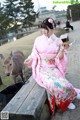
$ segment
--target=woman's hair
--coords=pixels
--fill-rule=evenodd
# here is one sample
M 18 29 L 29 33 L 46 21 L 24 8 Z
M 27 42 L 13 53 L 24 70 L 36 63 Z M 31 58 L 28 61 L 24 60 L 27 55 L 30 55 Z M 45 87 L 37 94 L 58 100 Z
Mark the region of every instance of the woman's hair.
M 53 19 L 51 18 L 47 18 L 41 23 L 40 27 L 46 29 L 47 31 L 49 27 L 49 29 L 54 29 L 55 25 L 55 23 Z

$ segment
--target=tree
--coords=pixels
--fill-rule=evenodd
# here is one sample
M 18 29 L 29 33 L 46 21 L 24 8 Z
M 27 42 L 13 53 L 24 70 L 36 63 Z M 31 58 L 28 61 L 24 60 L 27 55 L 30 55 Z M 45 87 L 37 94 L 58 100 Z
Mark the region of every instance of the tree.
M 0 24 L 1 22 L 0 27 L 1 32 L 0 33 L 3 34 L 6 32 L 4 31 L 9 32 L 9 31 L 12 32 L 10 31 L 17 32 L 18 32 L 19 25 L 20 26 L 22 25 L 18 24 L 18 23 L 22 22 L 20 23 L 24 26 L 22 27 L 27 27 L 28 25 L 28 27 L 32 26 L 34 21 L 35 21 L 36 14 L 34 10 L 34 5 L 32 1 L 33 0 L 5 0 L 3 7 L 3 9 L 0 9 Z
M 17 24 L 19 20 L 18 16 L 19 14 L 19 6 L 18 2 L 19 4 L 18 0 L 6 0 L 4 5 L 4 9 L 5 13 L 8 18 L 9 24 L 9 30 L 12 31 L 16 31 L 17 33 L 18 25 L 19 24 Z
M 78 4 L 79 2 L 79 0 L 70 0 L 71 4 L 76 4 L 74 3 Z
M 74 0 L 70 0 L 71 4 L 75 3 L 74 2 Z
M 20 16 L 22 23 L 23 21 L 23 27 L 25 27 L 29 26 L 29 27 L 33 25 L 33 23 L 35 20 L 36 14 L 34 10 L 34 5 L 32 1 L 33 0 L 20 0 L 19 4 L 20 10 L 20 14 L 21 18 Z
M 8 19 L 5 13 L 4 12 L 4 8 L 2 7 L 0 7 L 0 36 L 1 38 L 6 35 L 7 31 L 7 25 L 8 27 L 7 19 Z
M 75 21 L 80 19 L 80 4 L 76 4 L 72 5 L 69 5 L 67 9 L 67 18 L 69 19 L 73 19 L 71 20 Z
M 76 0 L 76 2 L 80 2 L 77 0 Z

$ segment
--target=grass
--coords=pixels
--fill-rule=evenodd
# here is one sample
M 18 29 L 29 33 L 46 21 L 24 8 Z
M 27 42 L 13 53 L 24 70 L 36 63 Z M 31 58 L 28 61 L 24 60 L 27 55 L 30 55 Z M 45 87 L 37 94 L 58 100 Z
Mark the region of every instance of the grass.
M 0 55 L 1 53 L 5 56 L 8 56 L 9 55 L 11 51 L 20 50 L 24 53 L 25 57 L 26 58 L 31 52 L 34 42 L 35 38 L 40 35 L 41 35 L 41 33 L 39 29 L 38 31 L 31 34 L 23 37 L 14 42 L 12 42 L 5 44 L 1 46 L 0 47 Z M 3 85 L 0 85 L 0 92 L 2 90 L 13 83 L 13 81 L 11 77 L 6 77 L 4 74 L 3 65 L 2 67 L 3 62 L 4 61 L 0 59 L 0 75 L 2 78 Z M 56 28 L 54 31 L 54 32 L 58 37 L 62 34 L 66 32 L 64 30 L 60 28 Z

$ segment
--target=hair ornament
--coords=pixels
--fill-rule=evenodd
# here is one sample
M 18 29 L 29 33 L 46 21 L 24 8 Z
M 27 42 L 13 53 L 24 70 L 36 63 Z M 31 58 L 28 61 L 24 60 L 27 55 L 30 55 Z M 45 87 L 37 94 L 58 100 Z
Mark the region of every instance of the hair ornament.
M 49 23 L 53 24 L 53 20 L 54 19 L 50 18 L 48 20 Z

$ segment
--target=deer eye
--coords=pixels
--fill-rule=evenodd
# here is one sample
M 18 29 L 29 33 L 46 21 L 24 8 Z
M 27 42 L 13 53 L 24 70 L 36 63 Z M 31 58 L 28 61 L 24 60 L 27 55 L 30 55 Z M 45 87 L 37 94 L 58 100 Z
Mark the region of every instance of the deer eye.
M 9 65 L 12 66 L 12 64 Z
M 5 67 L 4 64 L 3 67 Z

